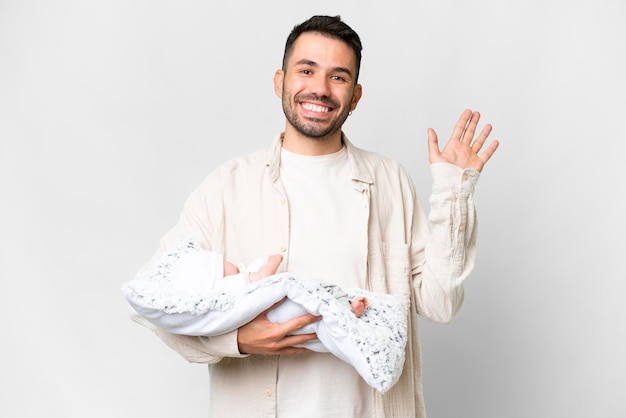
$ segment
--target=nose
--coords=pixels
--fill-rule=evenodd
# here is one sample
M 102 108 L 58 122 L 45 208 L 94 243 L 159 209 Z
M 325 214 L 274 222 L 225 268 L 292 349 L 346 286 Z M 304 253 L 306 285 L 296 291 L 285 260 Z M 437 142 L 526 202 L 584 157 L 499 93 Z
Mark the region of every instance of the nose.
M 311 84 L 310 86 L 311 92 L 319 96 L 330 97 L 331 93 L 330 92 L 330 79 L 326 75 L 320 74 L 316 74 L 311 80 Z

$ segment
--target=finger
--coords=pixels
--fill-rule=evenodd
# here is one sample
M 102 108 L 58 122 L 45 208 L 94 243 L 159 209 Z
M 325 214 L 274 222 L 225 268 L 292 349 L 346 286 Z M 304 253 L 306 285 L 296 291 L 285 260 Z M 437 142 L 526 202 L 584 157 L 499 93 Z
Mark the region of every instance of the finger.
M 281 324 L 285 336 L 304 327 L 320 320 L 322 318 L 311 314 L 307 314 L 292 319 L 285 322 Z
M 296 347 L 302 345 L 308 342 L 319 339 L 316 333 L 307 333 L 309 334 L 288 335 L 275 342 L 267 352 L 273 354 L 296 354 L 307 349 L 302 347 Z
M 480 159 L 485 163 L 490 159 L 497 149 L 499 145 L 499 141 L 498 140 L 494 140 L 486 150 L 481 154 Z
M 428 128 L 428 148 L 429 160 L 431 164 L 437 161 L 439 157 L 440 151 L 438 143 L 438 139 L 435 132 L 432 128 Z
M 281 340 L 280 344 L 284 347 L 293 347 L 318 339 L 317 334 L 313 333 L 309 334 L 302 334 L 286 336 L 285 338 Z
M 472 113 L 471 109 L 466 109 L 461 115 L 454 128 L 452 133 L 451 140 L 456 140 L 461 141 L 469 120 L 471 119 Z
M 267 309 L 260 314 L 261 315 L 267 315 L 267 313 L 280 305 L 288 298 L 286 296 L 279 301 L 275 303 Z
M 461 142 L 465 142 L 468 144 L 470 144 L 473 138 L 478 122 L 480 119 L 480 112 L 473 112 L 466 126 L 465 130 L 462 135 Z
M 483 129 L 480 134 L 476 139 L 471 146 L 471 147 L 476 153 L 481 149 L 483 145 L 490 133 L 492 129 L 492 126 L 488 123 Z
M 280 349 L 274 352 L 270 354 L 274 355 L 293 355 L 300 354 L 304 352 L 309 351 L 307 348 L 301 347 L 287 347 Z

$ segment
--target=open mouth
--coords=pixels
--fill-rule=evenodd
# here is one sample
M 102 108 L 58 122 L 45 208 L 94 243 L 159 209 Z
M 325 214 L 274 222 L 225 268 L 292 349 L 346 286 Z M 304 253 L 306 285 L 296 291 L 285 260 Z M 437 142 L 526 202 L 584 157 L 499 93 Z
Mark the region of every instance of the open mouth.
M 331 107 L 324 106 L 322 105 L 305 102 L 306 103 L 301 103 L 301 106 L 306 110 L 318 113 L 327 113 L 333 110 L 332 109 Z

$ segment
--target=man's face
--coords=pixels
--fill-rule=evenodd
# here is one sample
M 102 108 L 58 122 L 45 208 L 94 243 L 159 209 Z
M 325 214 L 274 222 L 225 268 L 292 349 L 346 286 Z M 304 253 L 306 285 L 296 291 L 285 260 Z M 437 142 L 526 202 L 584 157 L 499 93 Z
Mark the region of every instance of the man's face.
M 288 60 L 285 71 L 277 71 L 275 78 L 275 89 L 278 96 L 282 98 L 283 109 L 289 125 L 301 135 L 311 138 L 326 138 L 338 132 L 351 111 L 355 108 L 361 96 L 361 86 L 354 83 L 357 71 L 355 52 L 345 42 L 317 33 L 310 32 L 300 35 L 295 42 L 291 55 Z

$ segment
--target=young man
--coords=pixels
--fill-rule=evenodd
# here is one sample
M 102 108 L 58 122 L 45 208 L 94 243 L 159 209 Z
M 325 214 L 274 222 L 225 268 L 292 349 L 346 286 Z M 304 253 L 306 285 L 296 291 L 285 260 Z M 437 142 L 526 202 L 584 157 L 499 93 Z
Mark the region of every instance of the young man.
M 497 140 L 480 152 L 491 129 L 489 124 L 474 138 L 480 114 L 464 110 L 447 145 L 440 151 L 434 130 L 428 130 L 428 148 L 434 181 L 430 215 L 427 220 L 408 175 L 395 161 L 354 147 L 340 129 L 350 113 L 355 110 L 363 93 L 358 81 L 362 47 L 358 35 L 337 17 L 316 16 L 295 27 L 287 41 L 282 69 L 275 72 L 274 83 L 276 94 L 281 98 L 286 120 L 285 130 L 269 149 L 229 161 L 217 168 L 188 199 L 178 225 L 164 237 L 160 251 L 166 251 L 189 234 L 207 250 L 220 252 L 229 260 L 250 261 L 260 254 L 282 254 L 280 270 L 350 288 L 358 287 L 397 295 L 409 305 L 409 335 L 403 374 L 399 382 L 383 396 L 365 383 L 350 366 L 335 357 L 293 346 L 317 338 L 314 334 L 290 335 L 318 318 L 308 314 L 278 325 L 270 322 L 265 313 L 233 332 L 217 337 L 194 337 L 173 335 L 154 328 L 157 335 L 189 361 L 210 364 L 210 410 L 213 417 L 384 417 L 424 417 L 417 315 L 445 324 L 455 317 L 463 303 L 463 282 L 474 266 L 476 223 L 472 194 L 481 169 L 497 148 Z

